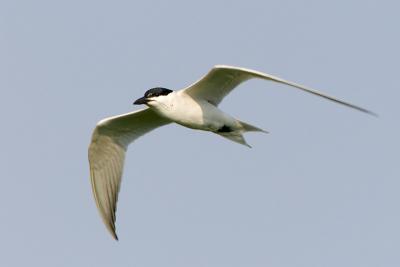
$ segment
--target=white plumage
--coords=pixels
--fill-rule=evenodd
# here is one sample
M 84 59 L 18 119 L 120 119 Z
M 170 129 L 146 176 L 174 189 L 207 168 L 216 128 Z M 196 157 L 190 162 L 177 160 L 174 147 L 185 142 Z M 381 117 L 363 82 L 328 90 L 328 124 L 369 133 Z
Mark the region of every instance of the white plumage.
M 291 86 L 357 110 L 373 115 L 373 112 L 292 82 L 264 73 L 248 69 L 229 66 L 218 65 L 213 68 L 202 78 L 185 89 L 174 91 L 163 88 L 154 88 L 147 91 L 143 97 L 135 101 L 135 104 L 146 104 L 148 108 L 117 116 L 104 119 L 99 122 L 94 130 L 89 149 L 90 174 L 93 192 L 99 212 L 107 228 L 116 240 L 117 238 L 115 227 L 115 214 L 125 155 L 128 145 L 141 136 L 161 126 L 174 122 L 189 128 L 210 131 L 238 143 L 248 146 L 243 136 L 243 132 L 252 131 L 266 132 L 259 128 L 238 120 L 225 113 L 218 108 L 219 103 L 236 87 L 241 83 L 253 78 L 258 78 L 273 81 Z

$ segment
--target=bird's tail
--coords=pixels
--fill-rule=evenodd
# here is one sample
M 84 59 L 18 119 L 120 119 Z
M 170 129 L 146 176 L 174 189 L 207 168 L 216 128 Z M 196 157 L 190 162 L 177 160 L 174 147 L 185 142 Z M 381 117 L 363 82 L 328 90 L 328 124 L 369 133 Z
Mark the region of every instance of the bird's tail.
M 268 132 L 264 130 L 244 122 L 238 120 L 236 121 L 240 124 L 241 128 L 240 130 L 230 132 L 218 133 L 219 134 L 224 137 L 230 140 L 248 147 L 251 148 L 251 147 L 246 141 L 243 135 L 243 133 L 248 132 L 259 132 L 268 133 Z
M 232 141 L 246 146 L 250 148 L 252 147 L 247 143 L 242 134 L 243 133 L 237 132 L 230 132 L 228 133 L 219 133 L 219 135 Z
M 250 131 L 257 132 L 261 132 L 268 133 L 268 132 L 264 130 L 247 123 L 238 120 L 239 124 L 242 126 L 243 132 L 252 132 Z

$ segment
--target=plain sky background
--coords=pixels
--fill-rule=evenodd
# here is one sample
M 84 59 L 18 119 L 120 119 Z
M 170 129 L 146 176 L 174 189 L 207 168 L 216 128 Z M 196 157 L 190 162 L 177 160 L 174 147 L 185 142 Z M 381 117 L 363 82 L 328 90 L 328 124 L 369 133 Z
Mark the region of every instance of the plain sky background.
M 193 1 L 4 1 L 0 1 L 0 112 L 1 116 L 0 161 L 0 266 L 234 266 L 298 266 L 311 267 L 400 266 L 400 141 L 399 72 L 400 22 L 398 1 L 345 0 L 331 1 L 215 1 L 211 0 Z M 162 127 L 131 145 L 127 157 L 117 213 L 117 231 L 121 241 L 113 241 L 98 215 L 90 187 L 87 149 L 95 123 L 102 118 L 139 109 L 131 104 L 148 89 L 157 86 L 179 89 L 202 77 L 214 64 L 229 64 L 264 71 L 314 88 L 377 112 L 381 117 L 375 118 L 288 87 L 261 80 L 248 81 L 226 98 L 220 108 L 243 120 L 270 131 L 268 135 L 252 133 L 246 135 L 252 149 L 228 141 L 216 135 L 175 126 Z

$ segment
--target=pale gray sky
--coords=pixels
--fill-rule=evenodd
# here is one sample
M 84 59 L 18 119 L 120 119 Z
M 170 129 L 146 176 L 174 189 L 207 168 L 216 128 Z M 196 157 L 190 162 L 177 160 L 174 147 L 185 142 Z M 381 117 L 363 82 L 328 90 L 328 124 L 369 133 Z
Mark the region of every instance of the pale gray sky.
M 6 1 L 0 1 L 0 111 L 1 117 L 0 266 L 234 266 L 329 266 L 334 267 L 400 266 L 400 181 L 399 70 L 399 1 L 342 0 L 334 1 L 105 1 Z M 118 243 L 112 240 L 98 215 L 90 187 L 87 154 L 91 133 L 97 121 L 105 117 L 137 109 L 132 102 L 154 85 L 178 90 L 204 75 L 214 64 L 228 64 L 260 70 L 309 86 L 379 113 L 378 119 L 280 85 L 264 81 L 250 81 L 226 98 L 220 108 L 243 120 L 270 131 L 269 135 L 249 133 L 246 138 L 253 148 L 249 149 L 211 134 L 168 125 L 131 144 L 127 157 L 117 216 Z

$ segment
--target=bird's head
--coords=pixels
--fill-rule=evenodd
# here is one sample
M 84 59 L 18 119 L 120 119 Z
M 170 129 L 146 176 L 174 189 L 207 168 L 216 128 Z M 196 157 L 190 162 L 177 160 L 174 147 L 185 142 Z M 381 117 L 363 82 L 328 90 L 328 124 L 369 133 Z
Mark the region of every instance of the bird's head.
M 163 103 L 166 99 L 167 95 L 173 92 L 173 90 L 168 89 L 160 87 L 157 87 L 150 89 L 145 92 L 144 96 L 136 100 L 133 104 L 137 105 L 144 104 L 151 106 L 157 105 L 157 103 Z

